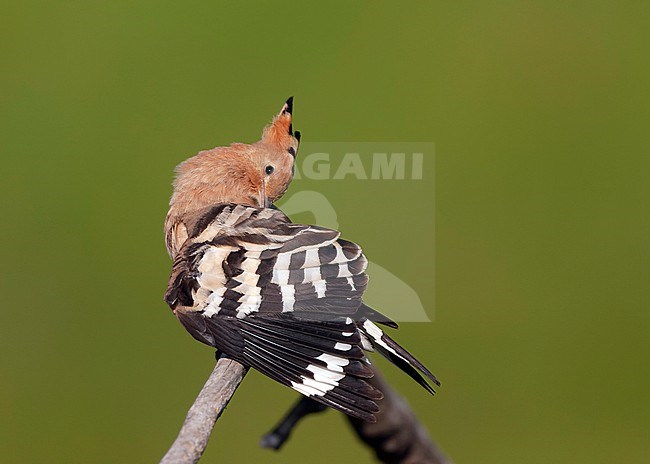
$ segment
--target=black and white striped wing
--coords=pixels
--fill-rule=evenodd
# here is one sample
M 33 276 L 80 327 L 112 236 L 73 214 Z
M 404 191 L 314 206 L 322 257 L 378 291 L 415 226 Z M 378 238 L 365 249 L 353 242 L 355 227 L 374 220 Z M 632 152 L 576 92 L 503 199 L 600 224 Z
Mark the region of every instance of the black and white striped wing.
M 361 336 L 353 319 L 361 304 L 361 297 L 367 285 L 366 260 L 358 246 L 340 239 L 337 231 L 311 226 L 293 224 L 279 211 L 231 205 L 220 205 L 211 209 L 198 219 L 187 241 L 176 258 L 166 299 L 181 321 L 195 338 L 216 347 L 233 358 L 253 367 L 283 384 L 346 413 L 367 420 L 373 420 L 381 393 L 363 380 L 372 376 L 361 347 Z

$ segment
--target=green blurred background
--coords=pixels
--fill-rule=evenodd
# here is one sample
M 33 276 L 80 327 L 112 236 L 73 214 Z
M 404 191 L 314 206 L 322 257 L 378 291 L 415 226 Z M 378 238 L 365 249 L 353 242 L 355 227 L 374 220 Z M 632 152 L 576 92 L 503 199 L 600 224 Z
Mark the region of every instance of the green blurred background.
M 395 337 L 423 359 L 444 382 L 435 399 L 396 370 L 380 362 L 390 380 L 408 399 L 444 450 L 459 463 L 648 463 L 648 336 L 649 188 L 649 8 L 647 2 L 421 2 L 389 5 L 370 2 L 255 3 L 49 1 L 2 2 L 0 21 L 0 173 L 3 322 L 0 327 L 0 462 L 157 463 L 175 436 L 188 408 L 213 366 L 213 351 L 190 339 L 162 301 L 170 266 L 161 235 L 174 165 L 199 150 L 236 141 L 253 141 L 287 96 L 295 94 L 295 127 L 303 131 L 305 141 L 428 141 L 436 144 L 436 158 L 425 160 L 424 180 L 417 182 L 303 182 L 291 188 L 320 190 L 334 203 L 343 235 L 362 244 L 369 256 L 415 288 L 426 308 L 435 308 L 435 323 L 404 323 Z M 306 420 L 279 454 L 258 449 L 257 441 L 297 396 L 254 372 L 248 376 L 219 423 L 203 462 L 371 462 L 371 455 L 351 434 L 343 417 L 333 412 Z

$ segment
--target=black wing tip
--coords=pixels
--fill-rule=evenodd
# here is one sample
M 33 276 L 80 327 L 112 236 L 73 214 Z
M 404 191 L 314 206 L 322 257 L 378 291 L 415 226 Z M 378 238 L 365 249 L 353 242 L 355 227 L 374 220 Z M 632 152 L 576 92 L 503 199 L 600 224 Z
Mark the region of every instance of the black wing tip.
M 369 416 L 362 419 L 363 420 L 369 423 L 375 423 L 377 422 L 377 418 L 374 414 L 370 414 Z
M 438 387 L 440 387 L 441 383 L 437 377 L 425 366 L 419 361 L 415 358 L 409 353 L 412 359 L 410 361 L 414 367 Z
M 377 423 L 377 418 L 375 414 L 379 412 L 379 407 L 373 402 L 376 407 L 371 411 L 356 409 L 351 409 L 343 405 L 336 403 L 332 402 L 329 406 L 349 416 L 366 422 L 373 423 Z
M 395 365 L 408 375 L 432 395 L 436 395 L 436 390 L 432 387 L 416 368 L 408 362 L 397 356 L 392 355 L 390 352 L 386 352 L 388 359 L 392 361 Z M 431 380 L 436 386 L 440 387 L 440 382 L 432 375 L 428 375 L 431 373 L 422 372 L 425 376 Z
M 342 411 L 339 411 L 345 414 L 354 420 L 357 420 L 362 421 L 368 423 L 377 423 L 377 418 L 375 414 L 371 413 L 354 413 Z M 335 410 L 337 408 L 331 407 Z
M 310 399 L 336 410 L 352 418 L 372 423 L 378 422 L 375 414 L 380 413 L 380 409 L 376 401 L 360 396 L 341 388 L 337 387 L 321 396 L 309 396 Z
M 423 376 L 423 375 L 432 381 L 436 386 L 440 387 L 440 381 L 419 361 L 395 341 L 382 332 L 381 340 L 386 346 L 381 345 L 373 336 L 368 336 L 368 338 L 375 349 L 378 352 L 409 376 L 433 395 L 437 392 L 432 387 Z
M 364 303 L 362 303 L 357 313 L 356 318 L 362 322 L 364 317 L 368 319 L 373 322 L 395 329 L 399 328 L 398 324 L 390 318 Z
M 436 391 L 434 388 L 425 381 L 418 381 L 418 382 L 431 396 L 435 396 L 437 392 Z
M 375 321 L 378 323 L 393 329 L 398 329 L 399 327 L 397 323 L 389 319 L 387 320 L 381 320 Z

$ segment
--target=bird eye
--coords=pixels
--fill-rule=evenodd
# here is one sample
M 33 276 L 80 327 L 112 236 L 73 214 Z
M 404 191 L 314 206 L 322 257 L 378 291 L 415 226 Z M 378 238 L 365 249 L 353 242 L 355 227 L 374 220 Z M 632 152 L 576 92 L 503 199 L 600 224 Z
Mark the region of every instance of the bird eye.
M 274 167 L 270 165 L 267 165 L 265 169 L 265 173 L 268 175 L 272 174 L 274 171 Z

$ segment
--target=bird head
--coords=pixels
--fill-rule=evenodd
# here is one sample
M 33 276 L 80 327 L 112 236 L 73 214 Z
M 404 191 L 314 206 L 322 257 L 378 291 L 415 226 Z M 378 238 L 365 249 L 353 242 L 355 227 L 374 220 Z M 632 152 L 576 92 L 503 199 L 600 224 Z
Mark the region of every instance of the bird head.
M 201 152 L 180 164 L 176 170 L 177 174 L 174 184 L 174 191 L 170 203 L 172 211 L 179 215 L 220 203 L 232 203 L 262 208 L 269 207 L 285 193 L 293 177 L 295 157 L 300 143 L 300 133 L 292 129 L 293 96 L 286 101 L 281 110 L 264 129 L 261 140 L 253 144 L 235 143 L 227 147 L 219 147 Z

